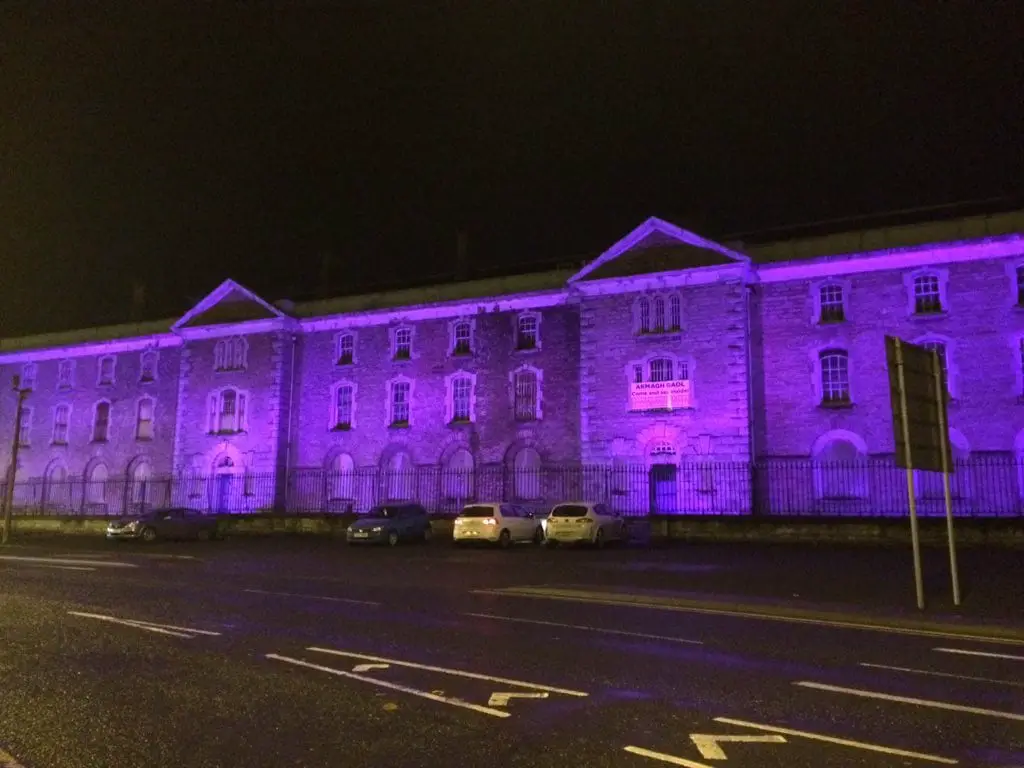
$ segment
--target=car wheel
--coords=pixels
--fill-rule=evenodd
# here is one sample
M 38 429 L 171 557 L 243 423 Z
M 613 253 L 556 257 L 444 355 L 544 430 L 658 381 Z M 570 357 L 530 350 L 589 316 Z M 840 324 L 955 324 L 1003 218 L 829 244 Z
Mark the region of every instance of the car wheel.
M 539 526 L 535 531 L 533 538 L 534 545 L 540 545 L 544 543 L 544 536 L 543 529 Z
M 394 547 L 399 543 L 399 536 L 397 531 L 391 531 L 388 535 L 387 539 L 388 545 Z
M 604 528 L 598 528 L 595 534 L 594 541 L 594 545 L 598 548 L 603 548 L 605 544 Z
M 509 547 L 511 543 L 511 537 L 509 532 L 507 529 L 503 529 L 500 533 L 498 543 L 500 547 L 504 549 Z
M 154 542 L 157 538 L 157 533 L 153 528 L 147 527 L 141 531 L 140 537 L 142 541 L 149 543 Z
M 432 527 L 429 525 L 427 525 L 424 530 L 422 534 L 422 543 L 429 543 L 432 538 Z
M 211 540 L 211 534 L 209 530 L 205 529 L 202 529 L 197 532 L 197 540 L 204 542 Z

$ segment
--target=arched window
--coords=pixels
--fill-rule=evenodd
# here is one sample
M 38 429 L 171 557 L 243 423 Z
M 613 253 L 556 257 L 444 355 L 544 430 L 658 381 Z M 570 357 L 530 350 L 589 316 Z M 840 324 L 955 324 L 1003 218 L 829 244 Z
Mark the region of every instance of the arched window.
M 139 402 L 137 408 L 136 440 L 152 440 L 154 433 L 154 400 L 151 398 L 142 398 Z
M 90 467 L 86 474 L 86 487 L 85 491 L 87 503 L 92 504 L 105 504 L 106 498 L 106 489 L 108 478 L 108 471 L 106 465 L 101 462 L 97 462 Z
M 465 449 L 457 449 L 445 464 L 443 471 L 443 480 L 444 498 L 460 505 L 473 498 L 474 492 L 474 461 L 471 453 Z
M 651 308 L 650 299 L 643 297 L 638 300 L 638 312 L 639 318 L 638 322 L 639 328 L 639 332 L 642 334 L 650 333 L 652 328 L 651 317 Z
M 517 499 L 526 500 L 537 500 L 542 498 L 542 467 L 540 454 L 533 448 L 525 447 L 516 453 L 513 463 L 514 483 L 514 494 Z
M 247 341 L 242 337 L 234 337 L 227 339 L 221 339 L 216 343 L 214 353 L 214 366 L 216 371 L 230 371 L 245 370 L 247 362 Z
M 664 332 L 665 328 L 665 302 L 663 298 L 659 296 L 654 299 L 653 308 L 653 330 L 657 333 Z
M 452 355 L 471 355 L 473 350 L 472 347 L 472 324 L 467 320 L 461 320 L 454 323 L 452 327 Z
M 54 410 L 54 418 L 52 439 L 52 443 L 56 445 L 66 445 L 68 441 L 70 414 L 70 406 L 66 404 L 58 404 Z
M 63 360 L 59 363 L 58 372 L 58 389 L 71 389 L 73 386 L 74 361 L 70 360 Z
M 98 370 L 98 385 L 103 386 L 109 386 L 115 384 L 116 358 L 113 356 L 105 356 L 99 359 Z
M 413 333 L 411 328 L 405 327 L 395 329 L 393 336 L 393 359 L 398 360 L 410 360 L 412 356 Z
M 520 315 L 517 319 L 516 334 L 516 349 L 521 351 L 538 349 L 540 345 L 539 328 L 539 319 L 536 314 L 529 313 Z
M 532 368 L 521 368 L 513 373 L 513 398 L 514 418 L 518 421 L 533 421 L 540 418 L 540 376 L 538 371 Z
M 341 333 L 336 338 L 336 344 L 335 357 L 337 365 L 350 365 L 354 363 L 355 336 L 351 333 Z
M 144 383 L 155 381 L 156 377 L 158 357 L 157 352 L 153 350 L 148 350 L 141 353 L 140 358 L 140 382 Z
M 410 501 L 415 499 L 416 478 L 415 468 L 409 454 L 404 451 L 398 451 L 391 456 L 386 466 L 385 475 L 385 488 L 387 501 Z
M 338 430 L 346 430 L 351 429 L 354 423 L 355 395 L 355 386 L 345 381 L 334 386 L 332 428 Z
M 681 300 L 679 294 L 672 294 L 669 298 L 669 317 L 668 330 L 673 331 L 677 331 L 681 330 Z
M 328 484 L 330 500 L 351 500 L 355 498 L 355 470 L 353 457 L 345 452 L 334 457 L 330 464 Z
M 851 402 L 848 356 L 846 350 L 834 349 L 826 349 L 819 354 L 821 382 L 821 401 L 823 405 L 843 405 Z
M 151 495 L 152 468 L 147 460 L 139 460 L 133 466 L 131 474 L 132 492 L 132 499 L 137 503 L 147 503 Z
M 655 358 L 650 361 L 649 368 L 650 372 L 649 381 L 654 382 L 665 382 L 673 380 L 673 360 L 666 358 Z
M 834 430 L 823 435 L 818 439 L 812 449 L 815 489 L 818 498 L 828 500 L 849 500 L 865 498 L 868 494 L 867 446 L 857 434 L 843 430 Z
M 475 420 L 475 375 L 460 372 L 447 377 L 447 414 L 449 423 L 469 423 Z

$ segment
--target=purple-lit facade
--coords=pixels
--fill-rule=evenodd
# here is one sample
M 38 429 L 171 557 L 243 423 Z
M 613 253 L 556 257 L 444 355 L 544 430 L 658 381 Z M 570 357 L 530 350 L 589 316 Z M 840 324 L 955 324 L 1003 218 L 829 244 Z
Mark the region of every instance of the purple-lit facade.
M 140 481 L 174 477 L 189 504 L 243 511 L 296 505 L 295 473 L 326 469 L 318 509 L 363 508 L 379 498 L 468 498 L 486 496 L 551 501 L 545 468 L 592 468 L 575 476 L 574 495 L 605 498 L 629 511 L 748 512 L 756 478 L 735 468 L 769 460 L 804 460 L 806 497 L 823 503 L 871 506 L 879 490 L 871 463 L 893 452 L 883 338 L 887 334 L 943 346 L 953 399 L 949 414 L 956 454 L 1024 455 L 1024 212 L 917 227 L 866 231 L 839 236 L 726 247 L 651 218 L 588 265 L 571 270 L 297 304 L 270 303 L 229 280 L 180 319 L 0 342 L 0 377 L 22 376 L 31 385 L 18 469 L 23 494 L 67 493 L 66 505 L 88 513 L 133 501 Z M 16 396 L 5 384 L 0 397 L 1 465 L 8 466 Z M 984 479 L 964 472 L 956 480 L 958 503 L 986 494 Z M 1024 481 L 1000 482 L 1018 491 L 997 502 L 1015 510 L 1024 498 Z M 840 463 L 854 467 L 837 479 L 821 467 Z

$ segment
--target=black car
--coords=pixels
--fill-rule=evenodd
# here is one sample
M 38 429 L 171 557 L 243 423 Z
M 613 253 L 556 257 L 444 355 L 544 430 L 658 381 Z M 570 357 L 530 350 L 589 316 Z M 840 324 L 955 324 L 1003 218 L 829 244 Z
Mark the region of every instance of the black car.
M 150 542 L 160 539 L 195 539 L 203 541 L 219 537 L 219 530 L 217 518 L 185 508 L 167 508 L 155 510 L 139 516 L 121 518 L 109 524 L 106 533 L 107 540 L 138 540 Z
M 430 539 L 432 531 L 428 513 L 420 504 L 410 503 L 377 505 L 365 516 L 353 522 L 348 528 L 346 537 L 349 544 L 362 543 L 386 543 L 393 546 L 404 540 L 426 541 Z

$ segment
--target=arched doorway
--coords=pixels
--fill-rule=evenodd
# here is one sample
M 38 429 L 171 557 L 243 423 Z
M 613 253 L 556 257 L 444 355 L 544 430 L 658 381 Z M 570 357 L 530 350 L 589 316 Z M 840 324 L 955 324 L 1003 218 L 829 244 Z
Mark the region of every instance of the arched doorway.
M 47 467 L 44 476 L 44 480 L 41 497 L 41 506 L 44 512 L 48 510 L 56 510 L 65 507 L 68 499 L 69 488 L 67 480 L 67 468 L 61 460 L 54 460 Z
M 237 469 L 233 458 L 225 455 L 220 457 L 215 461 L 213 469 L 214 479 L 214 490 L 215 496 L 213 505 L 215 513 L 227 513 L 232 511 L 232 506 Z
M 106 465 L 101 461 L 96 461 L 87 468 L 85 475 L 85 494 L 87 506 L 92 509 L 102 506 L 105 513 L 106 498 L 109 473 Z
M 675 445 L 667 440 L 655 440 L 648 449 L 649 480 L 651 512 L 655 514 L 669 514 L 678 511 L 678 457 Z

